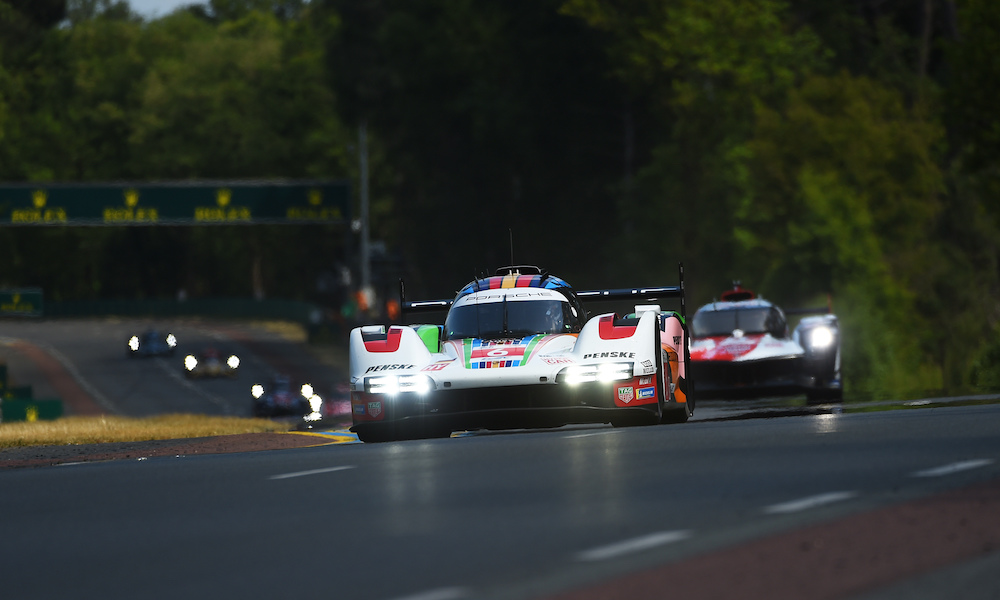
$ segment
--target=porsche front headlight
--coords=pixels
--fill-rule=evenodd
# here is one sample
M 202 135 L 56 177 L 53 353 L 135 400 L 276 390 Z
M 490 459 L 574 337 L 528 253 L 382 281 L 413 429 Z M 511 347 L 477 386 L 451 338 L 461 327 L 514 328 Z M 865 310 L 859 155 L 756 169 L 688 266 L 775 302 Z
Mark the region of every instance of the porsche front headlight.
M 413 393 L 421 395 L 425 394 L 433 389 L 433 382 L 425 375 L 384 375 L 382 376 L 370 377 L 365 379 L 365 392 L 372 393 L 394 395 L 400 393 Z
M 259 384 L 252 385 L 251 392 L 252 396 L 256 399 L 261 398 L 264 394 L 265 390 L 263 385 Z
M 193 371 L 198 363 L 196 357 L 192 355 L 185 356 L 184 362 L 185 368 L 189 371 Z
M 132 336 L 127 343 L 129 347 L 133 352 L 138 350 L 140 346 L 140 342 L 138 336 Z
M 236 355 L 232 355 L 228 358 L 227 363 L 230 368 L 235 370 L 240 366 L 240 359 Z
M 561 370 L 558 379 L 570 385 L 594 382 L 608 382 L 631 379 L 633 375 L 633 363 L 601 363 L 586 365 L 574 365 Z

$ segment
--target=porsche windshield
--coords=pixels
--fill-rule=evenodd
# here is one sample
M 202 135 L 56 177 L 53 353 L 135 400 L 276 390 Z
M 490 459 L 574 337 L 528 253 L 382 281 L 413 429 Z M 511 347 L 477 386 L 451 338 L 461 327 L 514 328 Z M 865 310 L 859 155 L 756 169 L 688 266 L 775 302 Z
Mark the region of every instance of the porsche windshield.
M 695 338 L 718 336 L 728 336 L 738 329 L 750 334 L 765 333 L 769 332 L 780 335 L 784 328 L 784 321 L 777 310 L 770 307 L 754 307 L 756 308 L 729 310 L 703 310 L 696 313 L 692 322 L 692 334 Z
M 446 339 L 478 338 L 487 339 L 497 339 L 515 336 L 564 333 L 570 331 L 573 320 L 569 302 L 555 299 L 539 299 L 527 301 L 499 301 L 480 303 L 471 302 L 452 308 L 449 312 L 445 324 Z

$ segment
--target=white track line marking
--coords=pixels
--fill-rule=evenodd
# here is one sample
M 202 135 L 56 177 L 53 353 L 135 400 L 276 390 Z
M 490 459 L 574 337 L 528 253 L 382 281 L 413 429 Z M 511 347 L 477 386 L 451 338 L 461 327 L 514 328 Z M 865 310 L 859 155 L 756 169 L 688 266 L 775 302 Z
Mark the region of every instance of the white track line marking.
M 586 433 L 571 435 L 564 436 L 563 440 L 564 439 L 576 439 L 597 436 L 610 434 L 618 432 L 616 431 L 599 431 L 601 432 Z
M 912 477 L 935 477 L 948 475 L 963 471 L 982 467 L 995 462 L 991 459 L 973 459 L 949 464 L 934 468 L 918 471 L 911 474 Z
M 275 475 L 268 478 L 270 480 L 277 480 L 328 473 L 356 468 L 352 465 L 347 466 L 342 466 L 319 469 Z
M 467 597 L 467 593 L 463 588 L 455 587 L 450 587 L 431 590 L 394 599 L 396 600 L 452 600 Z
M 154 357 L 155 364 L 169 376 L 183 386 L 217 406 L 227 415 L 232 414 L 234 410 L 221 397 L 204 390 L 195 384 L 189 379 L 171 367 L 167 360 L 161 357 Z
M 59 362 L 70 374 L 78 384 L 88 394 L 100 405 L 105 409 L 112 413 L 117 413 L 119 412 L 113 402 L 112 402 L 83 377 L 75 366 L 65 355 L 49 344 L 38 342 L 32 342 L 37 346 L 47 352 Z
M 851 491 L 838 491 L 806 497 L 782 503 L 771 505 L 764 508 L 763 512 L 767 514 L 783 514 L 801 511 L 831 503 L 840 501 L 855 497 L 858 493 Z
M 684 530 L 659 532 L 580 552 L 576 557 L 578 561 L 595 561 L 604 560 L 632 553 L 683 540 L 691 536 L 691 532 Z

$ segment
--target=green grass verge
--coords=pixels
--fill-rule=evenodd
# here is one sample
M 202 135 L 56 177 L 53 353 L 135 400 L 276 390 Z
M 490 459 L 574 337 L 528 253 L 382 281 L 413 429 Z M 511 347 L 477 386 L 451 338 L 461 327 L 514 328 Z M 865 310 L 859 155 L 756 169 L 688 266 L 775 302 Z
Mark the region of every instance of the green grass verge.
M 141 441 L 188 438 L 247 433 L 270 432 L 285 432 L 290 430 L 289 424 L 262 419 L 181 414 L 175 414 L 143 418 L 132 418 L 116 416 L 68 417 L 50 421 L 0 423 L 0 449 L 7 448 L 41 445 L 61 445 Z

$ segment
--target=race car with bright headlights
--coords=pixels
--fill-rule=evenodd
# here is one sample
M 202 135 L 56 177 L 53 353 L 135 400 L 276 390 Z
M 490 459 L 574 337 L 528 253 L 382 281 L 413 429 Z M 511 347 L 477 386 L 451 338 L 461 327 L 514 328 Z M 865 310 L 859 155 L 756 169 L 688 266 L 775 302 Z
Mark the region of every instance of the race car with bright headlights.
M 130 337 L 127 343 L 128 355 L 132 357 L 165 356 L 174 354 L 177 346 L 177 338 L 171 333 L 164 333 L 154 328 L 150 328 L 140 334 L 134 335 Z
M 215 348 L 205 348 L 200 353 L 187 355 L 184 360 L 185 374 L 190 378 L 215 377 L 228 377 L 232 378 L 237 376 L 240 363 L 239 357 L 233 353 L 224 359 L 222 354 Z
M 567 282 L 532 265 L 499 268 L 494 276 L 478 278 L 464 286 L 452 300 L 406 301 L 401 289 L 402 312 L 448 311 L 443 324 L 376 325 L 354 328 L 350 335 L 350 377 L 353 430 L 365 442 L 447 436 L 455 431 L 563 426 L 572 423 L 609 423 L 620 426 L 687 421 L 694 408 L 687 384 L 687 334 L 684 313 L 683 267 L 679 269 L 679 286 L 586 291 L 576 292 Z M 622 316 L 612 312 L 588 318 L 584 305 L 607 301 L 644 302 Z M 679 298 L 681 312 L 663 310 L 654 300 Z
M 837 318 L 829 308 L 789 310 L 790 315 L 821 313 L 803 317 L 790 334 L 785 311 L 738 284 L 722 293 L 719 299 L 700 307 L 691 320 L 691 372 L 700 398 L 739 398 L 805 394 L 809 403 L 842 400 L 841 361 L 841 337 Z
M 307 417 L 311 415 L 317 415 L 312 420 L 320 418 L 319 411 L 322 405 L 322 399 L 316 394 L 312 385 L 305 383 L 295 387 L 287 376 L 278 375 L 271 378 L 266 384 L 256 383 L 251 387 L 251 394 L 253 398 L 253 405 L 252 412 L 255 417 L 275 417 L 288 416 Z

